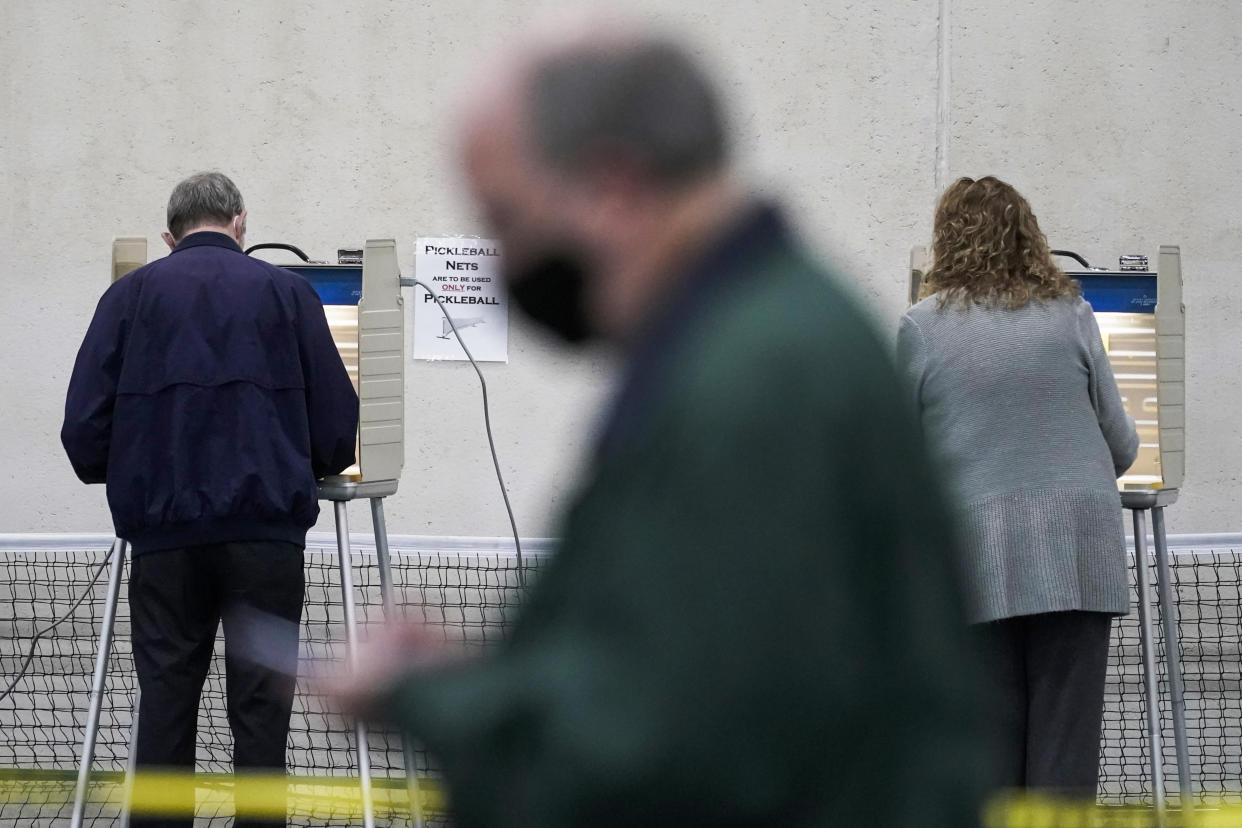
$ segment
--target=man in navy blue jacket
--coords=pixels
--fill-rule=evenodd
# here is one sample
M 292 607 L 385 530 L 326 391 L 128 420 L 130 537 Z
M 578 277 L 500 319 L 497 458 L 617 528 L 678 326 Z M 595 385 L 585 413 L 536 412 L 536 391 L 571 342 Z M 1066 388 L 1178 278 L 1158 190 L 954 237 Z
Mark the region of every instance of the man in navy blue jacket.
M 320 299 L 305 279 L 242 253 L 247 212 L 236 186 L 221 173 L 201 173 L 178 184 L 169 200 L 165 240 L 173 252 L 120 279 L 102 296 L 77 358 L 68 392 L 62 442 L 78 476 L 86 483 L 105 483 L 117 536 L 130 542 L 133 555 L 129 593 L 135 663 L 141 694 L 136 760 L 139 766 L 194 767 L 198 702 L 221 620 L 227 642 L 244 637 L 242 606 L 290 620 L 286 641 L 264 641 L 295 664 L 303 596 L 303 554 L 306 532 L 318 516 L 316 478 L 341 472 L 354 462 L 359 399 L 332 340 Z M 228 707 L 236 768 L 283 769 L 294 686 L 290 678 L 226 651 Z M 186 820 L 143 821 L 147 825 L 191 825 Z

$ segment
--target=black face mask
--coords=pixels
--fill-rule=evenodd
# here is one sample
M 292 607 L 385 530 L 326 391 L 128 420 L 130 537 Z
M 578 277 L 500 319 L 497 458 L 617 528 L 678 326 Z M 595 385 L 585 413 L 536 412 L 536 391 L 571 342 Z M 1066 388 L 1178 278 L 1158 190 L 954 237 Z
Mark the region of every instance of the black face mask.
M 557 250 L 550 250 L 520 267 L 505 269 L 504 275 L 509 293 L 516 303 L 532 320 L 550 330 L 569 343 L 579 343 L 594 337 L 596 333 L 591 327 L 586 306 L 586 270 L 577 256 Z

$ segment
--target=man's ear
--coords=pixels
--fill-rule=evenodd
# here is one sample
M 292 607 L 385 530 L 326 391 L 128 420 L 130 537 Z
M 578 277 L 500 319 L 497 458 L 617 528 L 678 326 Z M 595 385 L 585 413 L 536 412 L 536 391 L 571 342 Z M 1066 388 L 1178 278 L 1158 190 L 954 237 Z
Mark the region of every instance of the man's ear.
M 232 227 L 236 239 L 239 245 L 243 245 L 246 231 L 246 221 L 248 213 L 245 209 L 234 218 Z
M 176 242 L 170 232 L 164 231 L 161 236 L 171 251 L 176 248 Z

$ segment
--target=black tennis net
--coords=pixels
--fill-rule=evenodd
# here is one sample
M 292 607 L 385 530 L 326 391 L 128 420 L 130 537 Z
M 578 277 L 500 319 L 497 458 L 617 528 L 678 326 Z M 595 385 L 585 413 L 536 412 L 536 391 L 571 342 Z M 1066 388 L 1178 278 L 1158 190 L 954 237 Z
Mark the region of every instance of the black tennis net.
M 0 700 L 0 769 L 37 769 L 71 776 L 77 766 L 107 584 L 105 543 L 0 547 L 0 673 L 6 686 L 20 671 L 35 634 L 66 613 L 77 597 L 87 595 L 63 622 L 38 639 L 26 671 L 9 696 Z M 1171 570 L 1179 622 L 1191 764 L 1197 792 L 1242 803 L 1242 668 L 1238 640 L 1242 627 L 1242 548 L 1177 549 Z M 520 608 L 519 568 L 515 557 L 496 544 L 404 547 L 395 540 L 391 558 L 396 603 L 403 618 L 439 624 L 447 638 L 483 649 L 502 639 Z M 1137 615 L 1133 613 L 1114 625 L 1101 755 L 1101 801 L 1110 804 L 1150 802 L 1151 793 L 1144 692 Z M 353 776 L 358 772 L 352 725 L 331 711 L 304 681 L 299 683 L 288 750 L 290 773 L 309 776 Z M 96 746 L 95 772 L 118 775 L 127 770 L 136 690 L 123 585 Z M 311 546 L 307 548 L 306 601 L 302 626 L 302 655 L 305 662 L 344 657 L 344 636 L 340 578 L 335 546 Z M 204 690 L 199 721 L 198 770 L 229 773 L 232 741 L 226 718 L 221 640 Z M 0 803 L 0 825 L 28 826 L 67 823 L 71 811 L 61 786 L 32 784 L 22 802 Z M 352 565 L 359 622 L 376 623 L 384 616 L 374 550 L 355 546 Z M 401 741 L 391 731 L 370 733 L 371 772 L 380 780 L 405 777 Z M 1167 676 L 1160 683 L 1167 793 L 1175 794 L 1176 770 Z M 117 825 L 120 815 L 114 807 L 92 804 L 85 825 Z M 528 576 L 536 578 L 547 549 L 536 545 L 523 562 Z M 435 759 L 417 750 L 417 773 L 435 776 Z M 334 825 L 333 815 L 291 819 L 290 825 Z M 199 825 L 228 825 L 228 813 L 200 814 Z M 1159 613 L 1154 616 L 1157 651 L 1164 655 Z
M 64 621 L 34 642 L 34 655 L 11 695 L 0 701 L 0 768 L 75 772 L 87 716 L 88 697 L 107 589 L 106 546 L 85 548 L 0 549 L 0 672 L 5 686 L 19 674 L 35 633 L 50 626 L 84 591 L 88 596 Z M 444 630 L 447 639 L 483 649 L 500 640 L 520 605 L 519 567 L 512 553 L 445 550 L 392 550 L 393 589 L 397 611 L 405 619 L 425 621 Z M 310 776 L 357 776 L 354 727 L 330 709 L 305 680 L 298 681 L 287 756 L 291 774 Z M 95 752 L 94 771 L 112 778 L 127 771 L 136 696 L 125 586 L 122 582 Z M 306 595 L 301 632 L 302 664 L 344 658 L 344 617 L 338 558 L 335 547 L 308 546 L 306 557 Z M 225 705 L 223 637 L 218 637 L 215 656 L 203 691 L 198 724 L 198 771 L 208 773 L 230 773 L 232 746 Z M 64 803 L 64 787 L 50 784 L 33 786 L 27 802 L 0 804 L 0 824 L 33 826 L 69 820 L 72 808 Z M 352 569 L 358 622 L 365 626 L 385 618 L 374 548 L 355 547 Z M 377 779 L 406 777 L 401 740 L 392 731 L 372 730 L 369 734 L 371 769 Z M 121 816 L 115 808 L 92 803 L 88 809 L 85 825 L 113 825 Z M 420 775 L 435 776 L 434 761 L 416 747 L 416 769 Z M 340 825 L 332 812 L 319 819 L 291 818 L 290 825 Z M 200 813 L 198 825 L 229 825 L 231 815 Z M 529 578 L 537 574 L 542 554 L 526 554 L 523 565 Z

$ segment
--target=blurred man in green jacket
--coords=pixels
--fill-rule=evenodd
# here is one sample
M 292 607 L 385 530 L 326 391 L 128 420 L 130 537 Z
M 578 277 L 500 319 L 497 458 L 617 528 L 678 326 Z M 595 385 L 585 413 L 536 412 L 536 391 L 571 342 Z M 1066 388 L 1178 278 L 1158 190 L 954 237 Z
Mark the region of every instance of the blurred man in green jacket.
M 914 419 L 883 344 L 854 302 L 798 242 L 778 207 L 756 200 L 732 177 L 721 105 L 709 81 L 681 46 L 656 36 L 615 33 L 548 41 L 504 66 L 478 94 L 461 140 L 465 168 L 490 232 L 504 244 L 506 279 L 514 301 L 537 321 L 571 342 L 603 338 L 619 347 L 628 363 L 581 488 L 563 523 L 560 550 L 534 586 L 510 640 L 481 660 L 438 663 L 435 653 L 379 654 L 354 677 L 352 704 L 399 722 L 441 759 L 459 826 L 967 826 L 976 820 L 984 756 L 976 676 L 951 563 L 953 539 Z

